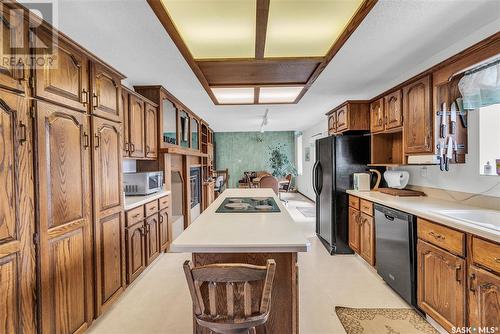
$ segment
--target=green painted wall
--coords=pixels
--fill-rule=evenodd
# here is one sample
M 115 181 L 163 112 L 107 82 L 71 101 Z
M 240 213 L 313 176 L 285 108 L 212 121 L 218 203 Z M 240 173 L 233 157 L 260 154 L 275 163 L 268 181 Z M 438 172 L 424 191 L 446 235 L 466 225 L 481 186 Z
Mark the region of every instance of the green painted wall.
M 219 170 L 228 168 L 230 176 L 229 183 L 229 187 L 237 187 L 237 183 L 239 179 L 243 178 L 243 172 L 248 171 L 259 171 L 263 170 L 271 172 L 268 162 L 269 158 L 268 147 L 278 144 L 285 144 L 286 153 L 290 161 L 295 165 L 295 144 L 293 131 L 276 131 L 274 132 L 216 132 L 214 135 L 216 155 L 216 168 Z

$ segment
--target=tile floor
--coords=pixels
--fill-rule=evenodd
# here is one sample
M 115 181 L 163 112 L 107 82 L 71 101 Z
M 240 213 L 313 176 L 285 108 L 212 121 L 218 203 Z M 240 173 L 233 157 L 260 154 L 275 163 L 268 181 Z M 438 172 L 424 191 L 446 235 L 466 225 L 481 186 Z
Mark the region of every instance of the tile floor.
M 311 242 L 310 252 L 299 254 L 300 314 L 300 334 L 341 334 L 345 332 L 335 313 L 334 306 L 369 307 L 408 307 L 408 305 L 385 284 L 371 267 L 359 257 L 354 255 L 330 256 L 315 235 L 315 218 L 305 218 L 295 207 L 300 206 L 315 205 L 300 194 L 286 194 L 288 201 L 288 210 L 293 218 Z M 192 333 L 191 301 L 182 269 L 183 260 L 190 258 L 190 254 L 169 253 L 161 256 L 121 297 L 104 316 L 95 321 L 87 333 L 94 334 L 184 334 Z

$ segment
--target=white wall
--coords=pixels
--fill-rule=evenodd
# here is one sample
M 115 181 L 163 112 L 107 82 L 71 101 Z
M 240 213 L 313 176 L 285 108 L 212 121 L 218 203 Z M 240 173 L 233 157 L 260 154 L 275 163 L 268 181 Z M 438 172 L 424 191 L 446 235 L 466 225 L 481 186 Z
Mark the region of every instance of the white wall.
M 315 201 L 315 195 L 312 186 L 312 168 L 314 164 L 315 160 L 315 144 L 314 139 L 311 139 L 311 137 L 319 133 L 323 133 L 327 132 L 327 123 L 326 119 L 322 119 L 319 123 L 303 131 L 302 142 L 302 153 L 303 171 L 302 175 L 297 176 L 296 181 L 296 186 L 299 191 L 306 196 Z M 308 146 L 310 149 L 310 160 L 305 162 L 305 153 Z
M 500 176 L 488 176 L 480 175 L 479 162 L 479 113 L 476 111 L 470 111 L 468 117 L 468 151 L 465 164 L 450 164 L 450 168 L 449 172 L 444 172 L 440 171 L 438 166 L 411 166 L 399 167 L 398 170 L 406 170 L 410 172 L 410 179 L 409 184 L 413 185 L 430 187 L 456 191 L 500 197 Z M 497 127 L 496 131 L 500 131 Z

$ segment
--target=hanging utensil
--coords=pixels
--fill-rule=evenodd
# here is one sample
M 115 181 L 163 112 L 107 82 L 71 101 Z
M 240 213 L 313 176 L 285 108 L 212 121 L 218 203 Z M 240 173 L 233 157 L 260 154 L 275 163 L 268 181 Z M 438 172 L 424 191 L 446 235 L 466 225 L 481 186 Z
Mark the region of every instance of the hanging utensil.
M 438 155 L 440 170 L 443 171 L 445 170 L 445 163 L 444 144 L 441 140 L 438 145 Z
M 446 102 L 443 102 L 442 107 L 441 117 L 440 134 L 440 138 L 445 138 L 446 136 L 446 116 L 447 108 Z
M 456 132 L 456 130 L 457 124 L 456 126 L 457 120 L 457 107 L 455 102 L 454 100 L 451 104 L 450 109 L 450 132 L 453 136 Z
M 453 156 L 453 140 L 452 136 L 448 136 L 447 141 L 447 147 L 445 161 L 445 170 L 448 171 L 449 171 L 449 163 L 451 160 Z
M 461 98 L 457 98 L 456 101 L 458 108 L 459 113 L 461 122 L 463 127 L 466 128 L 467 128 L 467 116 L 466 112 L 463 107 L 463 99 Z

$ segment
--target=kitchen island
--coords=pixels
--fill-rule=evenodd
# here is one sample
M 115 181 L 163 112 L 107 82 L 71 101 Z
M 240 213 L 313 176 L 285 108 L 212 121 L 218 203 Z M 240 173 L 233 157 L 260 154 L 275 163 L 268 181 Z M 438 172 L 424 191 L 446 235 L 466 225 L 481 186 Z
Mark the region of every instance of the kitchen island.
M 216 263 L 245 263 L 257 265 L 265 265 L 267 259 L 274 259 L 276 263 L 276 271 L 272 295 L 270 318 L 266 324 L 267 333 L 298 333 L 298 277 L 297 252 L 307 252 L 309 243 L 280 200 L 271 189 L 227 189 L 171 244 L 171 251 L 180 252 L 191 252 L 194 266 L 198 266 Z M 254 198 L 259 197 L 269 197 L 273 198 L 280 212 L 230 212 L 220 213 L 216 212 L 226 199 L 236 197 Z M 210 333 L 195 325 L 193 333 Z M 257 333 L 265 333 L 264 328 L 257 328 Z

